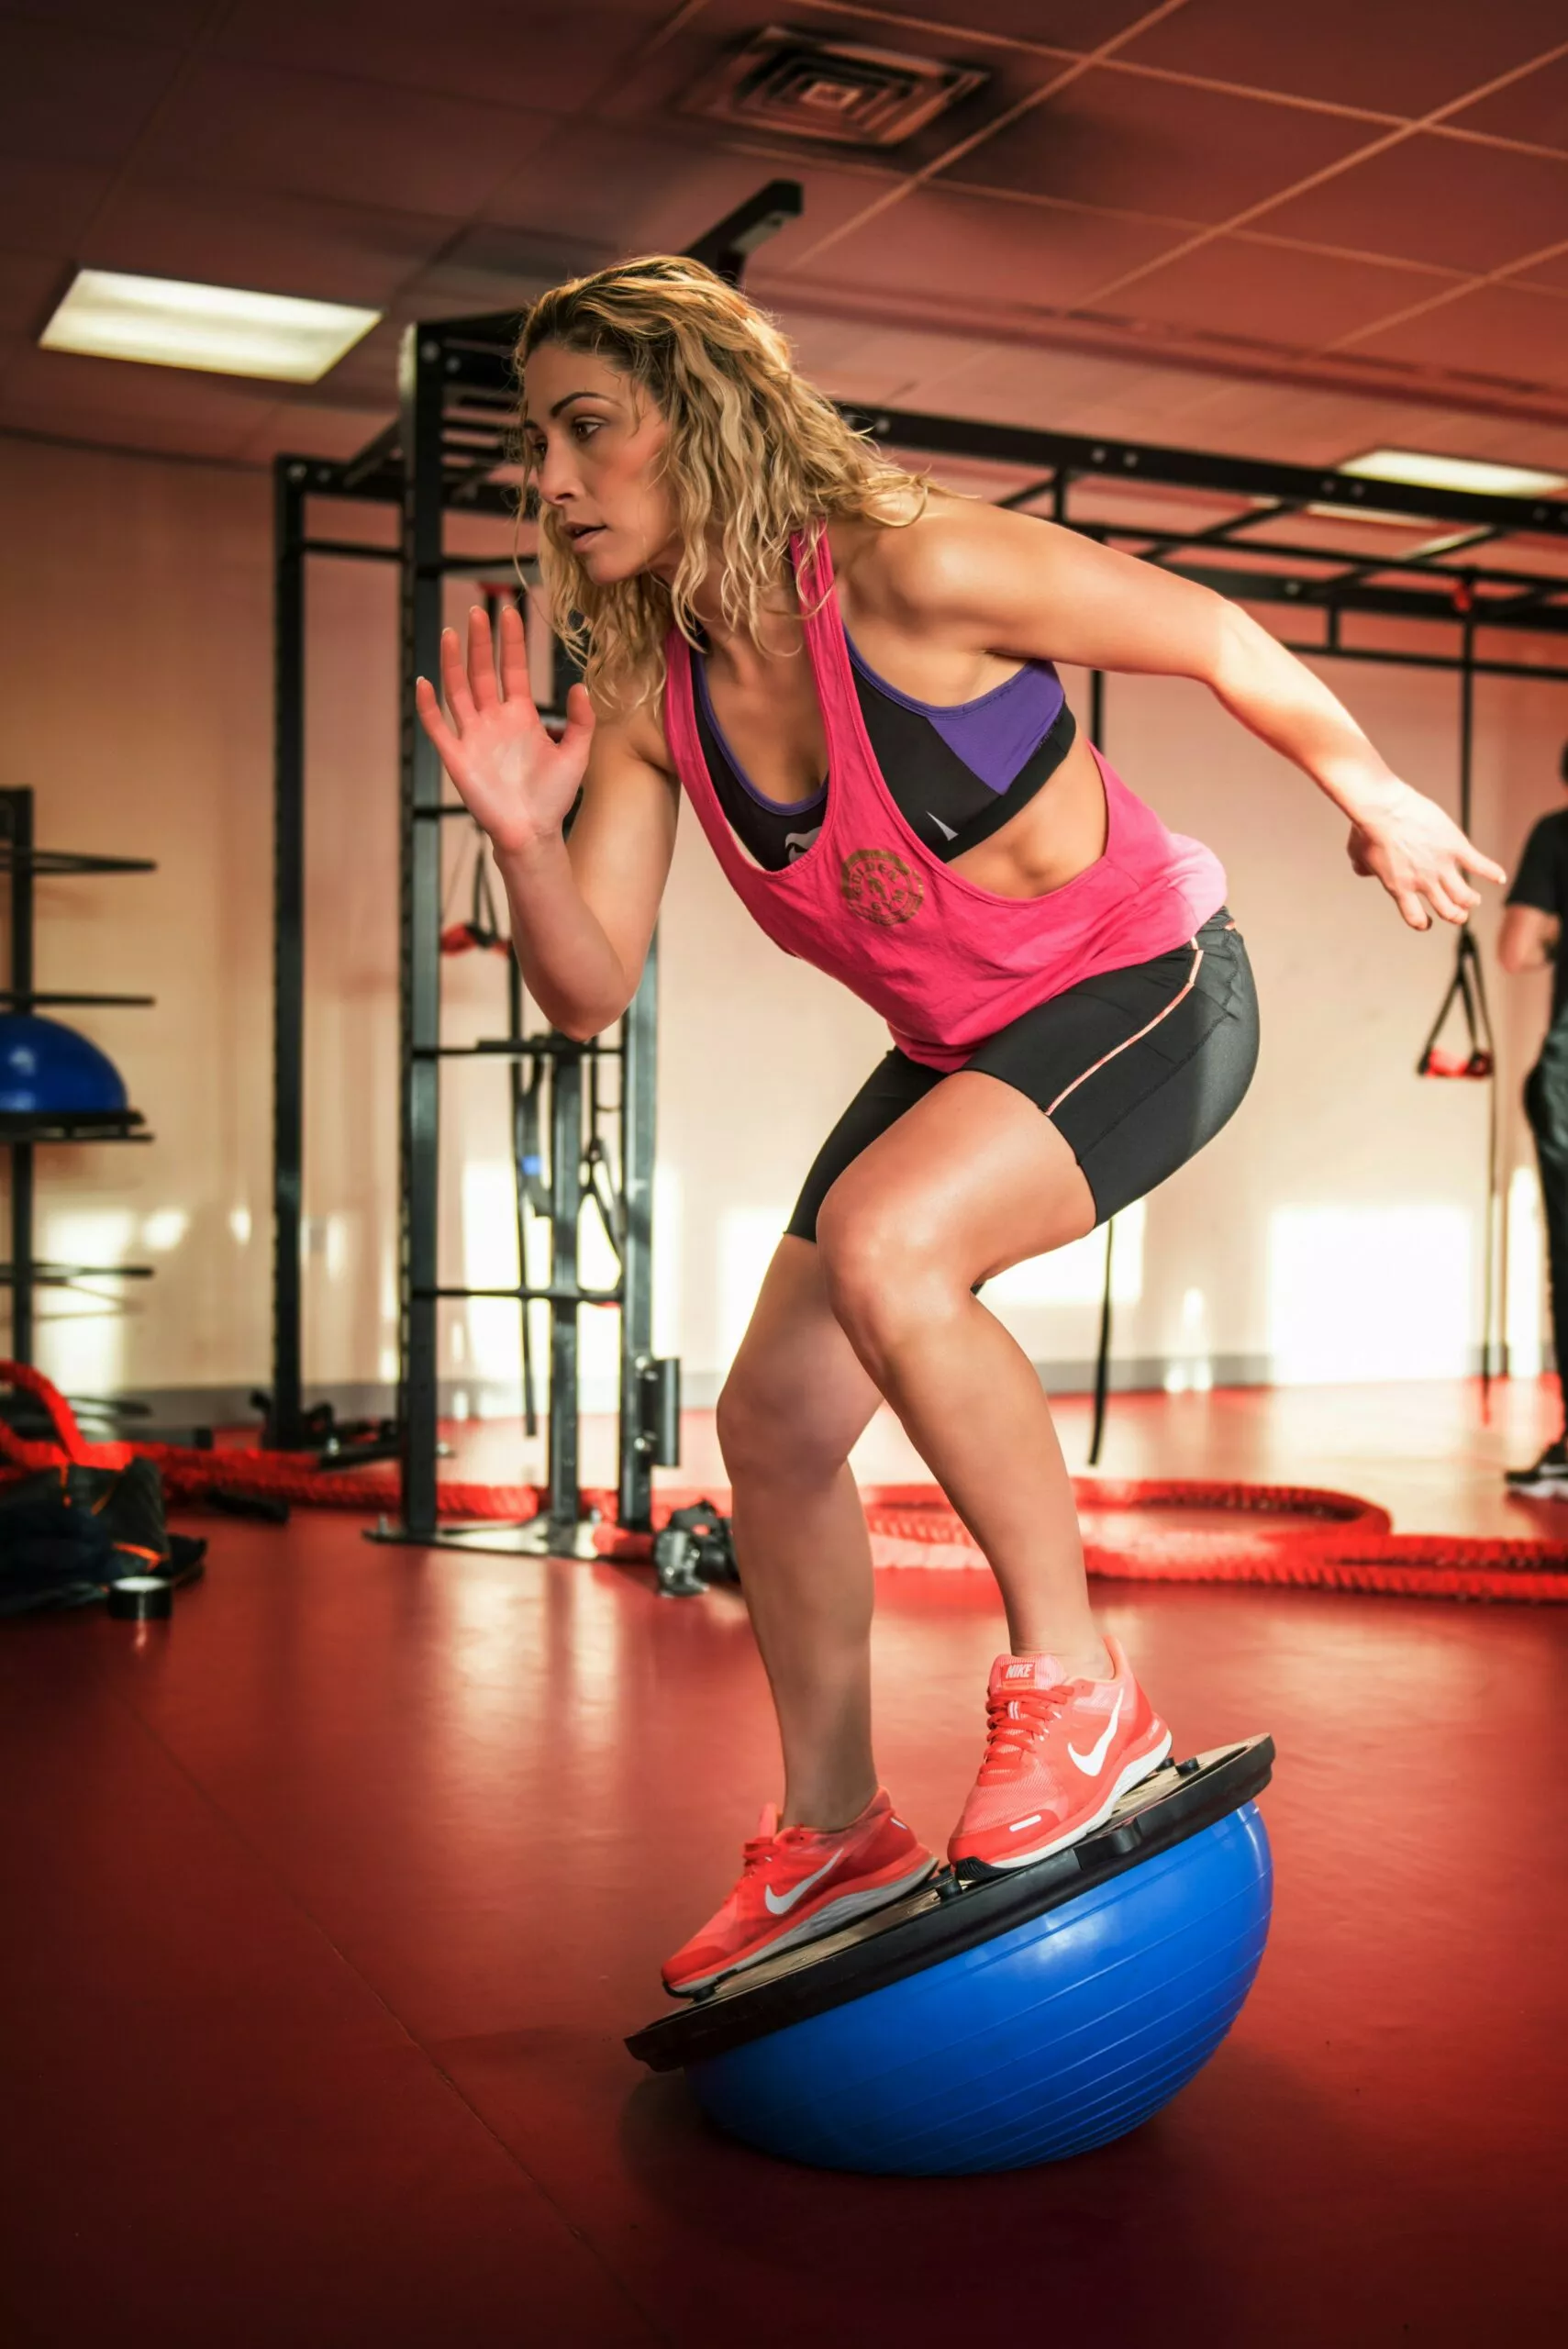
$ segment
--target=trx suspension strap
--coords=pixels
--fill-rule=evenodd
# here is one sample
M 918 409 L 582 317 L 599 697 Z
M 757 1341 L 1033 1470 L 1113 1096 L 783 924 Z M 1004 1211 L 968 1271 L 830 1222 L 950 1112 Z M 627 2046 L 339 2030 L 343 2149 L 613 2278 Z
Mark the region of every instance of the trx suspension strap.
M 1496 1308 L 1496 1259 L 1499 1207 L 1496 1050 L 1479 950 L 1467 922 L 1458 932 L 1453 974 L 1416 1066 L 1420 1077 L 1480 1081 L 1489 1085 L 1483 1243 L 1484 1268 L 1481 1370 L 1484 1414 L 1489 1412 Z M 1468 837 L 1472 823 L 1474 618 L 1473 593 L 1468 580 L 1460 580 L 1453 594 L 1461 623 L 1459 773 L 1460 826 Z M 1447 1050 L 1438 1041 L 1457 1004 L 1462 1016 L 1463 1034 L 1460 1051 Z
M 1418 1075 L 1442 1079 L 1489 1080 L 1495 1072 L 1495 1050 L 1480 955 L 1468 924 L 1459 930 L 1454 972 L 1417 1064 Z M 1438 1041 L 1457 1002 L 1462 1012 L 1466 1048 L 1456 1052 L 1442 1048 Z

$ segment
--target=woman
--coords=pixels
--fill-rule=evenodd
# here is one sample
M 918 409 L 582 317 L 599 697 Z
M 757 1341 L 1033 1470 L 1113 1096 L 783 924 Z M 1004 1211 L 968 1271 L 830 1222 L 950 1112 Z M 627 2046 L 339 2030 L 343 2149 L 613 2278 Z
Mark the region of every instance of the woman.
M 840 1119 L 807 1178 L 717 1407 L 744 1590 L 776 1706 L 786 1772 L 783 1812 L 768 1809 L 729 1898 L 663 1969 L 678 1996 L 897 1897 L 936 1866 L 880 1790 L 870 1740 L 871 1550 L 848 1456 L 882 1399 L 889 1402 L 996 1574 L 1010 1638 L 990 1677 L 984 1760 L 948 1851 L 966 1876 L 1029 1865 L 1086 1835 L 1169 1752 L 1169 1732 L 1090 1609 L 1071 1486 L 1034 1369 L 974 1291 L 1002 1269 L 1077 1239 L 1173 1173 L 1233 1114 L 1256 1059 L 1255 997 L 1216 858 L 1162 826 L 1075 730 L 1052 662 L 1200 679 L 1247 728 L 1299 765 L 1349 818 L 1351 865 L 1383 882 L 1411 928 L 1462 921 L 1479 898 L 1469 876 L 1503 877 L 1438 807 L 1396 777 L 1325 686 L 1240 609 L 1203 588 L 1035 519 L 950 495 L 884 462 L 793 369 L 787 343 L 742 295 L 689 260 L 655 257 L 563 285 L 534 306 L 519 343 L 525 469 L 539 501 L 541 561 L 559 629 L 585 622 L 587 662 L 557 746 L 530 703 L 521 621 L 504 614 L 498 663 L 483 611 L 441 643 L 447 719 L 427 682 L 419 712 L 457 789 L 493 842 L 528 988 L 561 1030 L 587 1039 L 614 1023 L 637 988 L 670 864 L 684 788 L 730 882 L 776 941 L 834 974 L 888 1019 L 895 1045 Z

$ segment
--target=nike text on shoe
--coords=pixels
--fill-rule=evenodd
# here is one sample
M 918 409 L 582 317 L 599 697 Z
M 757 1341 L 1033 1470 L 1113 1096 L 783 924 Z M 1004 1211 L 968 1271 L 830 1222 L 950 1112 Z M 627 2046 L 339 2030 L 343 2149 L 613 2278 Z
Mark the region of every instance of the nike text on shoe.
M 1568 1498 L 1568 1437 L 1560 1437 L 1544 1451 L 1538 1461 L 1527 1468 L 1505 1471 L 1505 1481 L 1508 1489 L 1517 1493 Z
M 755 1835 L 744 1845 L 742 1876 L 719 1910 L 662 1969 L 665 1988 L 673 1996 L 694 1996 L 728 1974 L 839 1928 L 903 1896 L 925 1880 L 939 1864 L 893 1813 L 888 1797 L 881 1789 L 860 1817 L 841 1831 L 820 1831 L 799 1826 L 779 1831 L 776 1806 L 765 1809 Z
M 1171 1735 L 1136 1682 L 1118 1642 L 1106 1642 L 1116 1670 L 1106 1682 L 1066 1678 L 1056 1657 L 999 1658 L 993 1668 L 987 1698 L 988 1742 L 977 1781 L 949 1845 L 950 1856 L 961 1876 L 972 1879 L 1030 1865 L 1073 1844 L 1103 1824 L 1123 1796 L 1156 1770 L 1170 1753 Z

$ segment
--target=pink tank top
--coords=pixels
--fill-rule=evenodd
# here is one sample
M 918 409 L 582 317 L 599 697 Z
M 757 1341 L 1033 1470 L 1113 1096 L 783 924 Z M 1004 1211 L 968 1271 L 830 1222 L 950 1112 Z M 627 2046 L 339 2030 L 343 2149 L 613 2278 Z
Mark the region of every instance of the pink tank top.
M 1094 975 L 1168 953 L 1188 941 L 1225 900 L 1225 873 L 1203 844 L 1168 830 L 1095 751 L 1106 796 L 1107 836 L 1103 856 L 1070 882 L 1041 896 L 1017 899 L 983 889 L 940 861 L 908 827 L 886 787 L 868 740 L 853 680 L 826 532 L 807 556 L 800 537 L 792 541 L 809 659 L 826 731 L 828 774 L 826 808 L 818 838 L 792 864 L 774 872 L 757 866 L 740 845 L 717 797 L 696 729 L 690 649 L 677 629 L 667 639 L 666 734 L 681 782 L 729 881 L 761 927 L 780 947 L 837 978 L 885 1019 L 895 1042 L 913 1060 L 947 1072 L 959 1068 L 984 1040 L 1038 1004 Z

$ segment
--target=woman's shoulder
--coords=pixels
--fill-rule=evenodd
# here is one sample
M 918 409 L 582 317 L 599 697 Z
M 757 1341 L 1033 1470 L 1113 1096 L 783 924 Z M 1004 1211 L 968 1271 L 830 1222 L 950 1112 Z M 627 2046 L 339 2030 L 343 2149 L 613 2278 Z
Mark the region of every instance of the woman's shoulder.
M 987 584 L 997 562 L 1014 552 L 1018 533 L 1040 527 L 1029 518 L 938 490 L 915 519 L 899 525 L 856 519 L 832 523 L 828 534 L 836 574 L 851 591 L 857 609 L 897 625 L 983 613 L 988 602 Z
M 668 777 L 675 772 L 663 721 L 664 687 L 638 700 L 627 696 L 593 695 L 596 735 L 608 748 L 617 747 Z

